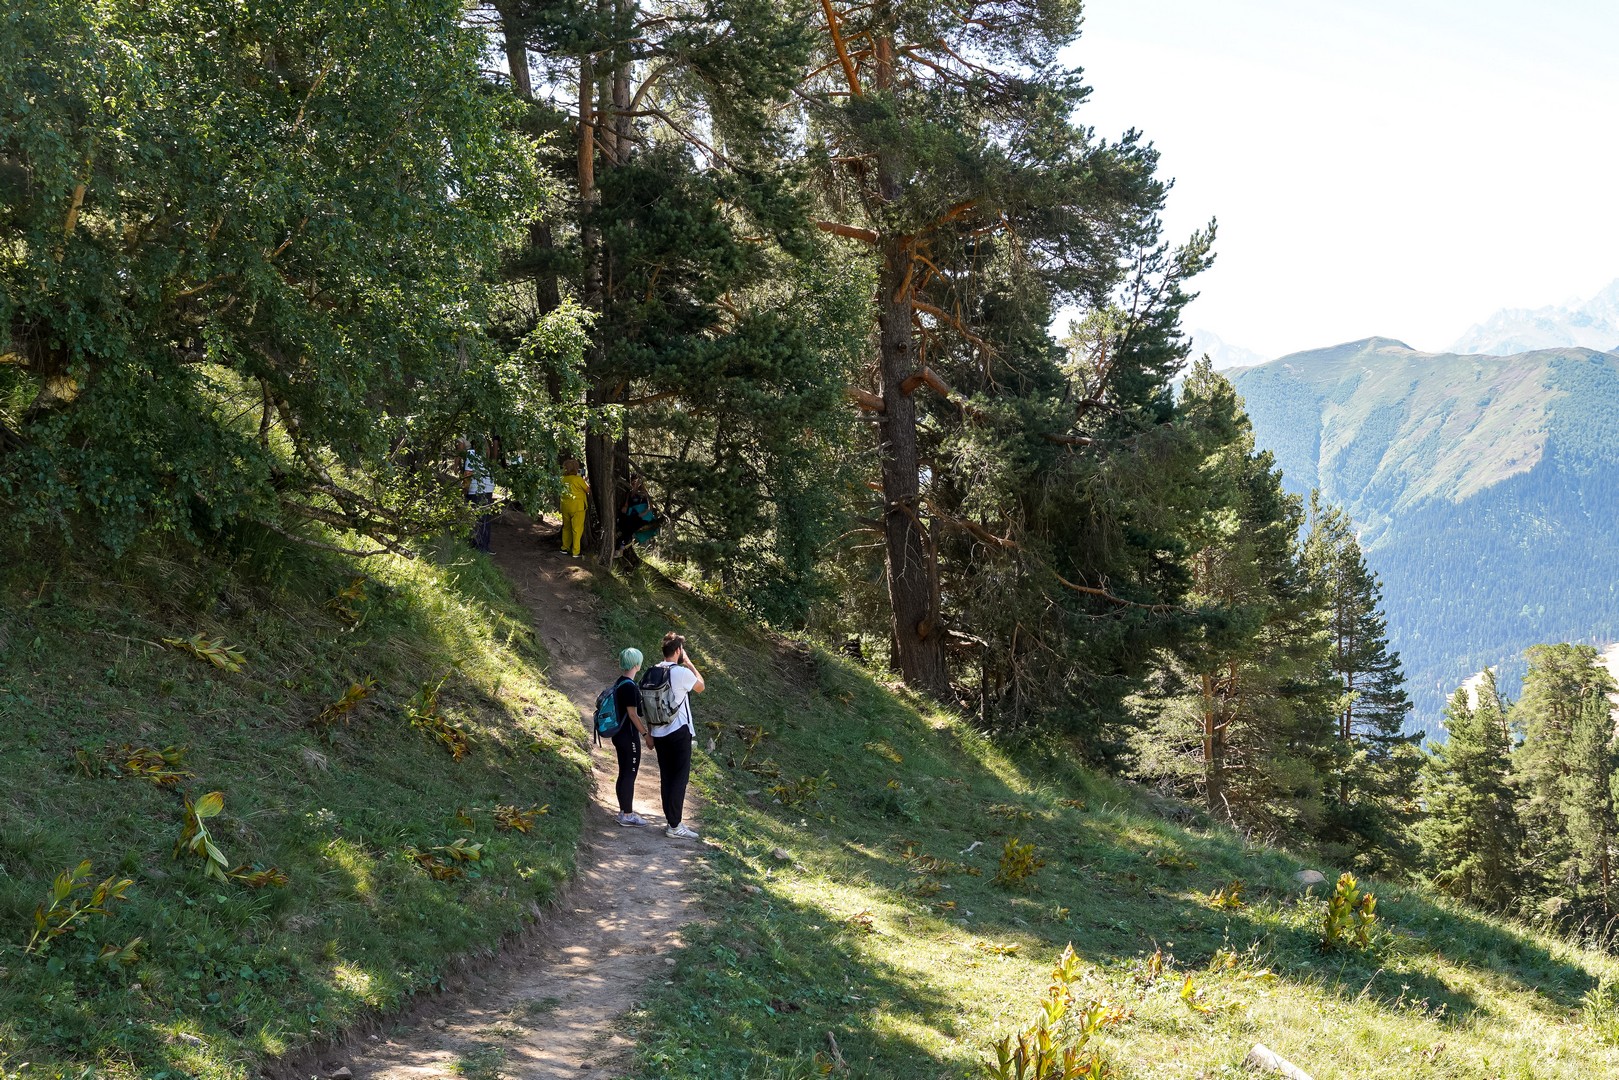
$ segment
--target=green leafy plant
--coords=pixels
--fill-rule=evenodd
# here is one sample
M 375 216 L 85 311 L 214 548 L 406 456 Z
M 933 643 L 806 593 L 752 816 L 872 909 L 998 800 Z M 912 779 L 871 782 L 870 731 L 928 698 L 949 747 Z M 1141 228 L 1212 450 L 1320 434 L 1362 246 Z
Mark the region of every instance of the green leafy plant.
M 466 876 L 466 864 L 481 861 L 483 852 L 483 844 L 469 841 L 465 838 L 458 838 L 450 844 L 435 846 L 425 851 L 413 848 L 405 848 L 405 854 L 425 870 L 436 880 L 447 881 L 459 879 Z
M 144 937 L 137 936 L 121 947 L 112 943 L 105 944 L 97 955 L 97 961 L 113 968 L 129 965 L 139 961 L 139 950 L 144 943 Z
M 1375 896 L 1370 892 L 1362 892 L 1353 874 L 1346 872 L 1339 877 L 1333 894 L 1328 900 L 1323 923 L 1323 949 L 1330 950 L 1351 948 L 1364 949 L 1371 945 L 1371 935 L 1377 921 Z
M 1043 996 L 1035 1003 L 1035 1018 L 1025 1029 L 1004 1037 L 992 1047 L 994 1058 L 985 1063 L 984 1073 L 993 1080 L 1100 1080 L 1106 1073 L 1101 1051 L 1094 1044 L 1105 1030 L 1126 1016 L 1103 1000 L 1091 1000 L 1076 1010 L 1072 988 L 1082 972 L 1080 962 L 1069 944 L 1053 969 L 1051 983 Z
M 771 787 L 770 792 L 782 805 L 795 809 L 806 809 L 818 807 L 823 796 L 838 786 L 831 779 L 828 770 L 818 776 L 808 775 L 797 780 L 784 782 Z
M 205 661 L 220 669 L 232 672 L 240 672 L 246 665 L 246 655 L 238 648 L 230 645 L 222 639 L 212 639 L 199 633 L 186 638 L 163 638 L 164 644 Z
M 327 603 L 327 608 L 346 621 L 351 623 L 358 623 L 360 619 L 359 605 L 364 603 L 368 599 L 366 593 L 366 577 L 359 576 L 354 578 Z
M 902 755 L 886 741 L 865 742 L 864 748 L 896 765 L 902 764 L 904 760 Z
M 318 728 L 328 728 L 341 719 L 346 724 L 349 715 L 374 693 L 377 685 L 374 678 L 368 676 L 363 679 L 352 683 L 337 700 L 328 705 L 316 716 L 314 723 Z
M 222 792 L 216 791 L 206 794 L 194 803 L 187 797 L 184 802 L 184 829 L 173 854 L 177 859 L 187 852 L 203 857 L 205 874 L 221 882 L 226 881 L 229 863 L 215 843 L 205 822 L 217 816 L 223 811 L 224 797 Z
M 1199 865 L 1194 859 L 1173 851 L 1158 853 L 1154 862 L 1159 868 L 1183 871 L 1194 871 L 1198 869 Z
M 406 706 L 407 717 L 411 725 L 426 732 L 442 744 L 449 752 L 453 760 L 460 761 L 470 750 L 470 739 L 464 730 L 453 724 L 442 715 L 439 696 L 447 675 L 432 686 L 424 685 Z
M 82 919 L 91 915 L 108 916 L 111 902 L 126 899 L 125 892 L 133 883 L 131 879 L 110 878 L 91 886 L 92 863 L 85 859 L 73 869 L 56 875 L 47 901 L 37 906 L 34 913 L 33 930 L 24 948 L 24 953 L 35 954 L 46 952 L 55 939 L 74 930 Z M 87 890 L 90 894 L 86 897 L 76 896 Z
M 1017 837 L 1009 837 L 1003 849 L 997 872 L 992 880 L 998 885 L 1008 888 L 1018 886 L 1045 865 L 1044 860 L 1038 857 L 1034 843 L 1024 843 Z
M 1603 976 L 1597 984 L 1586 991 L 1582 998 L 1581 1014 L 1585 1023 L 1591 1027 L 1600 1041 L 1610 1046 L 1619 1045 L 1619 981 L 1610 976 Z
M 81 771 L 88 776 L 136 777 L 148 780 L 160 786 L 171 786 L 193 775 L 182 767 L 188 749 L 184 746 L 171 746 L 160 749 L 125 744 L 120 747 L 106 747 L 96 751 L 85 748 L 74 749 L 74 757 Z
M 244 864 L 229 872 L 230 879 L 249 888 L 261 888 L 266 887 L 285 888 L 291 881 L 285 872 L 274 866 L 269 867 L 251 866 Z
M 1219 889 L 1212 892 L 1208 895 L 1207 902 L 1210 907 L 1219 910 L 1241 910 L 1247 906 L 1242 897 L 1246 887 L 1244 882 L 1240 879 L 1233 879 Z
M 524 833 L 528 833 L 539 816 L 549 812 L 549 804 L 525 809 L 512 805 L 500 804 L 493 809 L 493 816 L 497 828 Z

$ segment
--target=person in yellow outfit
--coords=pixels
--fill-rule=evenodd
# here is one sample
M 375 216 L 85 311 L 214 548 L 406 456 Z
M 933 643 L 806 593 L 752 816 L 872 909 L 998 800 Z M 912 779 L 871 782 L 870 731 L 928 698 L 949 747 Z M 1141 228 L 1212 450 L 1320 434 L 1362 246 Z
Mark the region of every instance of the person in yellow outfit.
M 575 459 L 569 458 L 562 462 L 562 490 L 559 501 L 562 521 L 561 550 L 575 557 L 579 556 L 582 536 L 584 532 L 589 484 L 580 474 L 580 463 Z

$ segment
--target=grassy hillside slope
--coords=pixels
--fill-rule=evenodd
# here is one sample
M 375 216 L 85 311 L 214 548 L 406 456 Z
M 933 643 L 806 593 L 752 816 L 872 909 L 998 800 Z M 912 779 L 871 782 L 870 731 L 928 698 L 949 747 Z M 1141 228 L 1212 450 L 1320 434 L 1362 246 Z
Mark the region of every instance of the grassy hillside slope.
M 547 686 L 527 622 L 488 561 L 448 546 L 431 559 L 352 562 L 270 544 L 239 567 L 138 557 L 114 573 L 71 562 L 16 561 L 0 580 L 0 912 L 0 1075 L 224 1079 L 252 1076 L 261 1058 L 312 1042 L 438 982 L 454 957 L 495 946 L 571 873 L 586 780 L 576 712 Z M 128 878 L 127 898 L 33 953 L 25 952 L 36 906 L 49 900 L 53 876 L 90 860 L 95 881 Z M 183 799 L 223 792 L 223 813 L 205 823 L 229 870 L 284 873 L 285 886 L 206 875 L 202 856 L 174 853 L 185 821 Z M 124 767 L 135 749 L 185 748 L 177 784 L 159 784 Z M 233 673 L 162 642 L 199 633 L 241 649 L 246 665 Z M 456 761 L 445 743 L 406 718 L 413 708 L 464 732 L 469 749 Z M 344 717 L 321 723 L 320 712 L 369 676 L 376 691 Z M 498 805 L 544 810 L 526 833 L 496 827 Z M 459 842 L 484 844 L 477 862 L 438 850 Z M 440 881 L 413 853 L 447 866 Z M 421 694 L 443 681 L 434 710 Z M 99 954 L 141 940 L 125 957 Z
M 711 687 L 696 703 L 702 742 L 715 741 L 698 768 L 712 853 L 704 887 L 708 923 L 689 933 L 689 945 L 638 1016 L 642 1075 L 675 1078 L 809 1077 L 934 1078 L 976 1076 L 989 1040 L 1030 1020 L 1054 960 L 1070 941 L 1084 962 L 1084 993 L 1113 1001 L 1126 1017 L 1104 1039 L 1118 1077 L 1193 1078 L 1233 1075 L 1252 1042 L 1265 1042 L 1323 1080 L 1381 1077 L 1593 1077 L 1619 1074 L 1619 1050 L 1600 1040 L 1581 1012 L 1582 998 L 1619 964 L 1463 910 L 1415 886 L 1374 883 L 1384 923 L 1368 953 L 1324 953 L 1319 946 L 1324 900 L 1301 894 L 1291 875 L 1310 861 L 1198 822 L 1195 812 L 1065 765 L 1032 766 L 1000 751 L 961 721 L 893 690 L 844 660 L 767 638 L 726 606 L 669 586 L 647 583 L 611 591 L 610 636 L 646 647 L 672 625 L 686 633 Z M 1044 865 L 1016 886 L 994 881 L 1008 838 L 1031 844 Z

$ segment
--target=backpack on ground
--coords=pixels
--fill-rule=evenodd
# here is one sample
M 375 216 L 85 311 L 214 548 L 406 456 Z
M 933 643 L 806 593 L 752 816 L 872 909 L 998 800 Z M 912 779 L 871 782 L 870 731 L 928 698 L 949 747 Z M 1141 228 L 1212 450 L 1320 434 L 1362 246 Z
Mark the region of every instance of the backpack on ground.
M 617 705 L 617 690 L 622 682 L 629 681 L 627 677 L 621 677 L 597 696 L 593 725 L 597 743 L 604 739 L 611 740 L 623 726 L 624 718 Z
M 643 705 L 647 718 L 649 729 L 668 726 L 676 722 L 678 710 L 674 700 L 674 689 L 668 665 L 659 664 L 646 669 L 641 675 L 640 686 L 643 698 Z

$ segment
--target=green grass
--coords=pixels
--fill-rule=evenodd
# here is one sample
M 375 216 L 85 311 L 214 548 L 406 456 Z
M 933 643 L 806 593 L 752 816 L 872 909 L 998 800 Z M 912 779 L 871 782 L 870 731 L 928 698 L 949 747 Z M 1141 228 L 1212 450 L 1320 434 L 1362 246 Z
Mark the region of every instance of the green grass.
M 573 708 L 549 687 L 528 623 L 489 561 L 446 544 L 431 559 L 352 562 L 269 544 L 238 565 L 134 556 L 113 570 L 20 559 L 0 579 L 0 904 L 0 1075 L 225 1079 L 254 1076 L 257 1062 L 325 1037 L 438 981 L 453 959 L 489 949 L 520 926 L 571 872 L 588 770 Z M 90 859 L 96 876 L 132 878 L 128 901 L 53 942 L 45 954 L 24 954 L 35 906 L 46 898 L 54 874 Z M 224 814 L 208 823 L 230 866 L 276 867 L 289 877 L 285 888 L 255 888 L 205 877 L 201 859 L 173 855 L 182 824 L 182 799 L 223 791 Z M 93 767 L 104 749 L 184 745 L 187 777 L 175 788 Z M 441 714 L 469 734 L 472 749 L 461 761 L 405 718 L 409 699 L 442 678 Z M 484 856 L 460 880 L 436 881 L 408 855 L 462 838 L 484 843 Z M 243 671 L 223 671 L 161 642 L 197 633 L 223 638 L 247 655 Z M 371 676 L 377 691 L 347 718 L 324 729 L 311 721 L 353 682 Z M 496 830 L 491 813 L 496 804 L 549 807 L 527 834 Z M 135 963 L 110 966 L 95 959 L 103 944 L 122 945 L 143 938 Z M 329 603 L 359 573 L 367 594 L 344 616 Z
M 710 687 L 696 702 L 702 742 L 715 741 L 696 769 L 712 851 L 701 888 L 708 921 L 691 930 L 667 984 L 657 979 L 637 1021 L 641 1073 L 651 1077 L 804 1077 L 938 1078 L 978 1076 L 990 1041 L 1030 1021 L 1054 961 L 1070 941 L 1084 962 L 1083 994 L 1112 1001 L 1125 1017 L 1103 1040 L 1118 1077 L 1233 1077 L 1252 1043 L 1263 1042 L 1323 1080 L 1346 1078 L 1611 1076 L 1619 1072 L 1619 1053 L 1586 1023 L 1581 1000 L 1603 975 L 1619 973 L 1614 961 L 1471 913 L 1411 884 L 1373 882 L 1383 924 L 1368 953 L 1321 952 L 1322 898 L 1301 896 L 1291 876 L 1302 867 L 1338 871 L 1202 824 L 1186 808 L 1068 766 L 1023 764 L 950 715 L 928 707 L 836 657 L 766 639 L 726 606 L 645 582 L 609 592 L 613 644 L 650 645 L 672 624 L 687 634 Z M 993 881 L 1008 837 L 1032 843 L 1046 864 L 1018 887 Z M 1243 907 L 1220 909 L 1210 895 L 1241 880 Z M 1196 1001 L 1214 1011 L 1195 1011 L 1181 997 L 1189 975 Z M 834 1033 L 844 1066 L 834 1059 L 826 1033 Z M 756 726 L 770 733 L 748 750 Z

